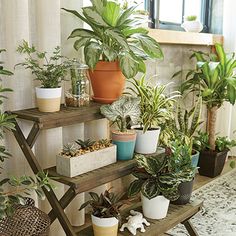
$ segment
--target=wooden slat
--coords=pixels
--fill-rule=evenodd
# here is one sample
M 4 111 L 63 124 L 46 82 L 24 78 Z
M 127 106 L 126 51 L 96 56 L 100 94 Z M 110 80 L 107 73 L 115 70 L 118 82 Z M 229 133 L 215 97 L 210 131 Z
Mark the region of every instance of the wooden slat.
M 100 113 L 100 108 L 101 104 L 91 102 L 89 106 L 77 108 L 61 106 L 61 110 L 57 112 L 49 113 L 40 112 L 37 108 L 28 109 L 16 111 L 11 112 L 16 115 L 17 115 L 17 118 L 28 120 L 35 122 L 39 124 L 40 129 L 46 129 L 58 127 L 75 124 L 76 123 L 80 123 L 93 120 L 104 118 Z
M 79 193 L 84 192 L 96 187 L 127 175 L 131 173 L 133 168 L 137 165 L 135 160 L 132 160 L 128 161 L 118 161 L 118 162 L 101 168 L 81 175 L 72 178 L 63 176 L 58 174 L 56 171 L 56 167 L 52 167 L 48 169 L 44 170 L 48 172 L 50 177 L 56 177 L 55 181 L 57 181 L 67 185 L 72 186 L 75 188 L 77 193 Z
M 146 231 L 145 233 L 141 233 L 138 229 L 136 235 L 139 236 L 155 236 L 164 234 L 166 232 L 171 229 L 178 224 L 190 218 L 194 215 L 200 210 L 202 206 L 202 202 L 197 200 L 188 204 L 180 206 L 173 205 L 171 204 L 168 211 L 167 217 L 161 220 L 156 220 L 146 219 L 152 224 L 148 227 L 145 227 Z M 91 226 L 86 227 L 88 228 L 81 227 L 81 231 L 77 231 L 77 235 L 82 236 L 94 236 L 93 231 Z M 126 228 L 124 232 L 120 232 L 119 231 L 118 236 L 129 236 L 131 235 Z M 131 208 L 136 210 L 141 211 L 141 203 L 139 203 L 137 207 L 137 205 Z M 126 212 L 130 210 L 130 208 L 123 213 L 125 214 L 122 214 L 123 218 L 124 218 L 129 214 Z

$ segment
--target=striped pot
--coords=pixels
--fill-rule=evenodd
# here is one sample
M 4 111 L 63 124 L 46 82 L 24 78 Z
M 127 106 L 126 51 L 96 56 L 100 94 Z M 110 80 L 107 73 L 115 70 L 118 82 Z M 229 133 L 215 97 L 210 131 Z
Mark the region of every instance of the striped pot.
M 135 145 L 136 139 L 136 132 L 134 131 L 129 131 L 125 133 L 123 133 L 116 131 L 112 131 L 112 143 L 117 145 L 117 160 L 131 160 L 133 157 Z

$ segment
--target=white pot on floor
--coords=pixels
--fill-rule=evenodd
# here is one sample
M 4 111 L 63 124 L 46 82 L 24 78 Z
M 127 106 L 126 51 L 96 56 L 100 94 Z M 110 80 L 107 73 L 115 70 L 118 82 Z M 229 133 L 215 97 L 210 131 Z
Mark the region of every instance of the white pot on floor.
M 147 154 L 155 153 L 157 149 L 158 142 L 160 133 L 160 128 L 154 128 L 151 130 L 147 130 L 144 134 L 142 129 L 140 129 L 140 126 L 132 126 L 132 129 L 135 129 L 137 134 L 136 142 L 135 147 L 135 151 L 136 153 Z
M 149 200 L 150 199 L 146 198 L 143 194 L 141 194 L 142 204 L 143 213 L 145 217 L 152 219 L 162 219 L 166 217 L 168 211 L 170 200 L 161 195 Z
M 60 88 L 46 88 L 36 87 L 36 93 L 37 103 L 39 111 L 44 112 L 55 112 L 60 110 L 61 96 L 62 90 L 61 86 Z

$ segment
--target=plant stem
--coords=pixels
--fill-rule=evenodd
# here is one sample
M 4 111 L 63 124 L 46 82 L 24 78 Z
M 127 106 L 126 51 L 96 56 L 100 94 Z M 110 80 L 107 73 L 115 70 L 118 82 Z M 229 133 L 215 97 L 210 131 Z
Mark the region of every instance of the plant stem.
M 209 142 L 210 148 L 211 150 L 215 150 L 215 144 L 216 136 L 215 138 L 216 129 L 216 125 L 217 111 L 218 107 L 217 106 L 213 106 L 215 107 L 208 108 L 208 126 L 207 128 L 209 136 Z

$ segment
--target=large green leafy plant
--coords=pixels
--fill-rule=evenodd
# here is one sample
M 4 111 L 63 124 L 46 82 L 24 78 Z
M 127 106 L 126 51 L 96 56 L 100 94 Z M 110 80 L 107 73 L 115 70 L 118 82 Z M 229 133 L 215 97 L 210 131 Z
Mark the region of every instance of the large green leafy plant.
M 100 107 L 101 112 L 107 119 L 111 121 L 117 125 L 120 132 L 125 132 L 127 131 L 127 127 L 132 123 L 133 124 L 137 124 L 139 121 L 140 113 L 140 109 L 139 104 L 140 100 L 137 98 L 126 96 L 122 96 L 118 100 L 114 102 L 110 105 L 104 105 Z
M 81 14 L 74 10 L 64 9 L 66 11 L 71 13 L 90 26 L 91 29 L 78 28 L 72 31 L 69 38 L 78 38 L 74 44 L 74 48 L 77 50 L 84 46 L 84 52 L 86 64 L 92 69 L 94 69 L 98 61 L 101 60 L 110 62 L 113 61 L 118 61 L 121 69 L 126 78 L 133 78 L 139 72 L 145 72 L 146 68 L 143 60 L 150 58 L 163 58 L 163 54 L 159 45 L 156 41 L 148 35 L 148 30 L 140 27 L 141 20 L 133 15 L 135 8 L 134 6 L 127 9 L 123 10 L 119 3 L 103 0 L 91 0 L 92 6 L 82 8 L 82 14 Z
M 169 95 L 166 94 L 166 90 L 169 85 L 157 85 L 155 86 L 149 85 L 147 81 L 145 81 L 145 74 L 140 80 L 134 79 L 129 82 L 134 86 L 127 87 L 130 94 L 135 94 L 140 100 L 140 111 L 141 109 L 140 122 L 141 128 L 143 128 L 144 132 L 154 127 L 160 126 L 169 120 L 173 119 L 173 113 L 175 98 L 179 97 L 179 93 L 175 91 L 170 93 Z
M 36 177 L 36 179 L 28 176 L 22 176 L 18 178 L 13 176 L 8 178 L 0 178 L 0 220 L 8 216 L 11 216 L 14 212 L 14 204 L 25 204 L 25 196 L 29 195 L 30 191 L 35 191 L 39 197 L 44 198 L 44 194 L 41 187 L 45 187 L 49 191 L 51 186 L 47 176 L 45 173 L 39 173 Z M 15 128 L 14 120 L 15 116 L 7 114 L 2 112 L 2 109 L 0 109 L 0 140 L 4 139 L 4 130 L 14 130 Z M 0 145 L 0 161 L 3 162 L 12 155 L 6 150 L 4 145 Z M 12 90 L 8 88 L 4 88 L 0 84 L 0 105 L 2 105 L 4 100 L 7 97 L 2 94 L 6 92 L 11 92 Z M 3 68 L 3 62 L 0 62 L 0 75 L 11 76 L 13 73 Z M 4 51 L 5 50 L 0 50 L 0 53 Z
M 49 57 L 47 52 L 41 52 L 36 49 L 34 45 L 31 46 L 25 41 L 24 40 L 22 44 L 18 46 L 17 50 L 18 52 L 26 55 L 25 61 L 21 63 L 18 63 L 16 66 L 20 65 L 27 69 L 30 69 L 33 75 L 35 75 L 35 80 L 37 80 L 41 82 L 42 89 L 43 88 L 56 88 L 60 87 L 60 85 L 61 81 L 65 79 L 64 78 L 68 71 L 68 68 L 71 66 L 68 59 L 63 56 L 60 55 L 61 51 L 59 46 L 54 48 L 53 55 Z M 63 61 L 60 60 L 65 60 Z
M 234 73 L 234 69 L 236 68 L 236 61 L 234 53 L 232 54 L 226 54 L 222 45 L 216 44 L 215 46 L 216 50 L 216 54 L 206 54 L 202 52 L 198 51 L 194 52 L 192 57 L 193 57 L 197 60 L 196 69 L 189 71 L 187 75 L 187 80 L 182 84 L 181 88 L 182 92 L 195 92 L 197 96 L 201 96 L 204 103 L 206 104 L 208 113 L 208 122 L 209 144 L 211 150 L 215 150 L 215 142 L 217 110 L 220 108 L 225 101 L 234 104 L 236 99 L 236 77 Z

